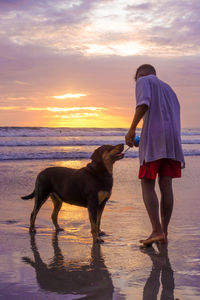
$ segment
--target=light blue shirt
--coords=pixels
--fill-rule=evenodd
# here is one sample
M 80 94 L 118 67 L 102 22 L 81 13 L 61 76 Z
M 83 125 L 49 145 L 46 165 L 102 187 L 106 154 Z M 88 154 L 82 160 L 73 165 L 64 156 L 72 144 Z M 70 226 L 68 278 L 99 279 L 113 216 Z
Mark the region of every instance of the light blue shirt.
M 149 162 L 164 158 L 170 158 L 182 162 L 184 165 L 184 159 L 181 142 L 180 121 L 180 106 L 176 95 L 170 86 L 164 82 L 158 79 L 158 77 L 154 75 L 140 77 L 136 82 L 136 107 L 145 104 L 149 107 L 143 118 L 143 126 L 140 139 L 139 150 L 139 154 L 140 166 L 145 162 Z

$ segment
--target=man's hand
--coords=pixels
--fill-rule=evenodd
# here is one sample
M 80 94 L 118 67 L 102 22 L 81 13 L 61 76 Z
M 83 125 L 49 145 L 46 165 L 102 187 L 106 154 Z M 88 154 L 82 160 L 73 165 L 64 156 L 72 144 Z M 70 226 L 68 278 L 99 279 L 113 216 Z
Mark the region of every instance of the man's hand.
M 128 147 L 133 147 L 134 145 L 135 131 L 134 129 L 129 129 L 128 133 L 126 134 L 125 139 L 126 145 L 130 146 Z
M 136 107 L 136 108 L 133 120 L 130 128 L 128 132 L 125 137 L 126 144 L 130 147 L 134 147 L 132 146 L 138 147 L 138 145 L 134 143 L 136 142 L 134 141 L 136 128 L 139 122 L 142 118 L 148 109 L 148 106 L 146 104 L 142 104 L 142 105 Z

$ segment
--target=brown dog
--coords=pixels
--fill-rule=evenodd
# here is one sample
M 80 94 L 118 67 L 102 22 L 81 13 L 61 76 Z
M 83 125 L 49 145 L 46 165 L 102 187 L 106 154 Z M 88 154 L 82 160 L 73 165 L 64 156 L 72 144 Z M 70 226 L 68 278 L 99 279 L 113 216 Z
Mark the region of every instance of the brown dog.
M 36 232 L 35 227 L 35 219 L 41 207 L 50 195 L 54 205 L 54 209 L 52 215 L 52 220 L 57 231 L 64 230 L 58 225 L 57 218 L 63 201 L 70 204 L 80 206 L 87 207 L 89 213 L 89 217 L 91 225 L 91 230 L 94 241 L 102 241 L 99 236 L 105 234 L 100 231 L 100 222 L 104 207 L 111 194 L 113 182 L 113 178 L 112 174 L 114 162 L 124 157 L 123 151 L 124 147 L 123 143 L 115 146 L 109 145 L 103 145 L 95 150 L 91 157 L 92 162 L 87 165 L 87 166 L 80 169 L 74 169 L 62 167 L 50 167 L 40 172 L 37 177 L 34 191 L 29 195 L 22 197 L 23 201 L 35 197 L 35 204 L 30 219 L 30 232 Z

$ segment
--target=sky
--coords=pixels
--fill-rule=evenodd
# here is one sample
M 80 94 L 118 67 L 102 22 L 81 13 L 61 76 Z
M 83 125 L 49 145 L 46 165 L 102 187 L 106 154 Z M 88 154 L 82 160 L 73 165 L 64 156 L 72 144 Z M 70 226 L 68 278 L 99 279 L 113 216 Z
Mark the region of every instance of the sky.
M 132 120 L 135 108 L 135 86 L 134 77 L 136 68 L 143 63 L 149 63 L 155 66 L 159 78 L 171 85 L 178 97 L 181 107 L 181 127 L 200 127 L 200 99 L 200 0 L 149 0 L 41 0 L 0 0 L 0 126 L 37 126 L 60 127 L 129 127 Z

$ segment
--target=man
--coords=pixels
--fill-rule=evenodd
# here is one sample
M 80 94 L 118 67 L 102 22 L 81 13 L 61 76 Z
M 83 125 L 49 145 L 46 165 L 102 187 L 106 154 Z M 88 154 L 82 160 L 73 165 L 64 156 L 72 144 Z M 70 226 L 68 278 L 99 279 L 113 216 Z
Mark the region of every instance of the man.
M 142 191 L 144 203 L 152 225 L 152 233 L 147 239 L 139 241 L 145 246 L 150 245 L 155 242 L 167 242 L 168 228 L 173 208 L 173 199 L 172 178 L 176 178 L 181 177 L 181 165 L 184 165 L 184 158 L 181 144 L 180 123 L 180 106 L 176 95 L 169 85 L 158 79 L 154 66 L 146 64 L 140 66 L 137 70 L 135 75 L 136 85 L 136 108 L 134 117 L 130 128 L 125 138 L 127 146 L 133 147 L 136 128 L 140 120 L 143 118 L 143 125 L 141 133 L 139 148 L 139 156 L 140 164 L 139 177 L 141 180 Z M 159 177 L 159 186 L 161 193 L 160 212 L 161 222 L 159 216 L 159 202 L 155 190 L 155 182 L 157 174 Z

